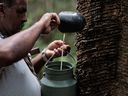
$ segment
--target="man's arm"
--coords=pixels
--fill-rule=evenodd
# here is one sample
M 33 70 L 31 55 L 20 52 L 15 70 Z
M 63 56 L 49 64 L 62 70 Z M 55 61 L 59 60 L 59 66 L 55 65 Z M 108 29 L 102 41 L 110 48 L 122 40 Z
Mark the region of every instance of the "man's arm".
M 43 58 L 41 53 L 40 53 L 35 57 L 31 60 L 31 61 L 34 66 L 35 72 L 38 74 L 46 62 Z
M 23 31 L 16 34 L 5 39 L 1 39 L 0 42 L 0 67 L 7 66 L 13 63 L 14 62 L 15 62 L 26 56 L 33 46 L 38 38 L 40 34 L 41 33 L 45 34 L 46 32 L 46 34 L 50 32 L 51 31 L 53 26 L 51 25 L 52 19 L 54 19 L 54 23 L 58 24 L 58 22 L 59 22 L 56 14 L 50 13 L 52 14 L 48 13 L 46 14 L 36 23 L 31 27 Z
M 70 48 L 69 45 L 65 44 L 66 43 L 61 40 L 56 40 L 52 42 L 51 42 L 46 49 L 43 50 L 43 54 L 42 52 L 38 54 L 35 58 L 32 59 L 32 63 L 34 66 L 35 71 L 38 75 L 38 73 L 46 62 L 48 62 L 46 61 L 50 59 L 49 58 L 51 59 L 52 57 L 52 59 L 58 57 L 60 57 L 62 55 L 62 51 L 64 56 L 68 54 L 70 52 Z

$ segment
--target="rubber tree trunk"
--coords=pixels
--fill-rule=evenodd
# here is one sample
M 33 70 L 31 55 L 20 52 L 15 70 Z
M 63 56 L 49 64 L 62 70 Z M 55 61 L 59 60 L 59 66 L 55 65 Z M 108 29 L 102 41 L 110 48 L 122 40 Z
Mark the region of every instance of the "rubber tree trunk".
M 128 96 L 128 0 L 77 0 L 77 9 L 80 13 L 84 15 L 87 23 L 83 31 L 77 33 L 77 43 L 76 41 L 77 53 L 78 63 L 76 67 L 76 77 L 78 81 L 78 87 L 79 91 L 78 92 L 79 96 Z

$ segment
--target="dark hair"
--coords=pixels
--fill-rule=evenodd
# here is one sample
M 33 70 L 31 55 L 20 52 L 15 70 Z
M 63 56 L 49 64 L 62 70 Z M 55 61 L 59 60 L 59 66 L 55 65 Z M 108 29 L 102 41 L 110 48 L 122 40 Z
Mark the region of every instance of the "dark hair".
M 0 3 L 4 3 L 6 6 L 10 7 L 14 4 L 16 0 L 0 0 Z

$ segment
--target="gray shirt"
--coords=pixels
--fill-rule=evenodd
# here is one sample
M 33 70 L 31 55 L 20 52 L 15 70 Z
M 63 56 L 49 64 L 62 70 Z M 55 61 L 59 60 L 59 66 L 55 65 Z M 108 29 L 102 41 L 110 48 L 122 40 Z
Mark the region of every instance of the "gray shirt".
M 36 76 L 33 74 L 24 60 L 25 59 L 22 59 L 9 66 L 0 68 L 0 96 L 41 96 L 41 87 L 39 82 Z

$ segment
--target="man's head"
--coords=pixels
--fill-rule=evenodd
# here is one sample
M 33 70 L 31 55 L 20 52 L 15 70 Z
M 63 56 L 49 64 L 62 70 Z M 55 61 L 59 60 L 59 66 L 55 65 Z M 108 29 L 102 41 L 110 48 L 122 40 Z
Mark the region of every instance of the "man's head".
M 27 4 L 27 0 L 0 0 L 0 31 L 4 34 L 8 35 L 12 35 L 16 33 L 21 30 L 22 26 L 23 28 L 24 21 L 25 23 L 27 19 L 26 18 Z

